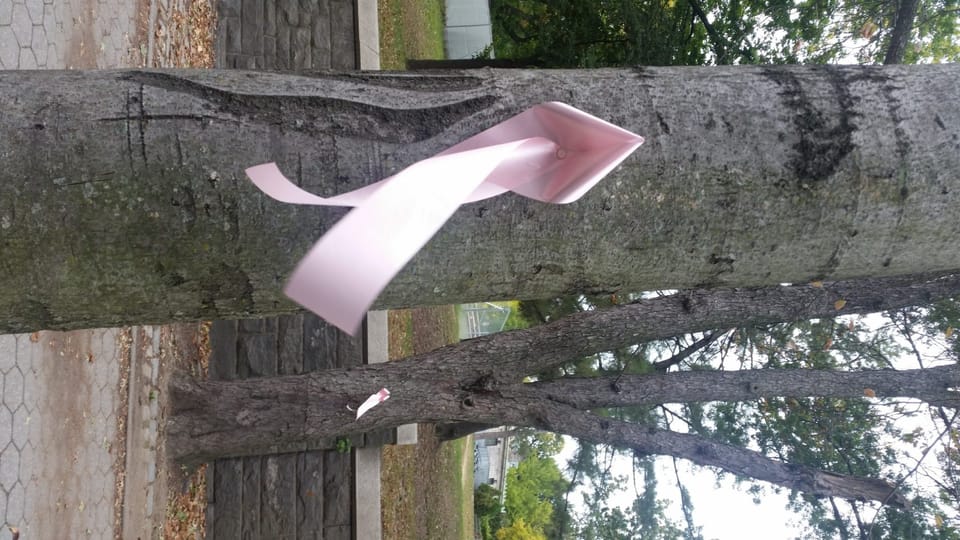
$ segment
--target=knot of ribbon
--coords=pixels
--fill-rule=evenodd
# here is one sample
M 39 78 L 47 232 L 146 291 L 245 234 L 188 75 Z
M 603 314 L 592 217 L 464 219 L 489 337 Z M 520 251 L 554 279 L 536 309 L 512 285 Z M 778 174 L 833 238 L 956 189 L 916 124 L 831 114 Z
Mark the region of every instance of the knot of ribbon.
M 284 176 L 274 162 L 248 168 L 245 173 L 260 190 L 277 201 L 296 204 L 355 207 L 313 246 L 291 274 L 284 291 L 288 297 L 346 332 L 354 335 L 377 296 L 462 204 L 489 198 L 510 191 L 541 202 L 560 204 L 572 203 L 584 194 L 643 143 L 643 138 L 561 102 L 539 104 L 434 156 L 411 165 L 395 175 L 359 189 L 326 199 L 303 190 Z

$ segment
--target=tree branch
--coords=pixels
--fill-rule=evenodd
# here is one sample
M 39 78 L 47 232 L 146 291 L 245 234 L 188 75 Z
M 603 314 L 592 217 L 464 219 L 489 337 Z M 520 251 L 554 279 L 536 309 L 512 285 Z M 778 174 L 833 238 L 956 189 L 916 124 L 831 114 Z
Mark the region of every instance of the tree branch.
M 879 501 L 902 509 L 910 503 L 888 483 L 882 480 L 851 476 L 823 471 L 800 465 L 793 465 L 773 460 L 755 451 L 712 441 L 701 436 L 661 430 L 649 425 L 635 424 L 602 417 L 561 404 L 540 402 L 531 403 L 520 412 L 512 412 L 508 421 L 521 425 L 535 420 L 541 428 L 600 444 L 608 444 L 646 454 L 673 456 L 691 461 L 702 466 L 717 467 L 736 475 L 764 481 L 819 497 L 837 496 L 847 499 Z M 488 405 L 495 406 L 495 399 Z
M 678 364 L 696 352 L 704 348 L 713 342 L 726 332 L 724 331 L 716 331 L 708 334 L 696 342 L 682 350 L 668 359 L 652 363 L 653 371 L 664 373 L 674 366 Z
M 834 371 L 810 369 L 768 369 L 729 371 L 687 371 L 662 374 L 623 375 L 616 388 L 611 388 L 609 377 L 579 378 L 571 377 L 526 384 L 523 388 L 530 387 L 546 399 L 581 409 L 628 406 L 649 406 L 668 403 L 724 401 L 747 401 L 767 397 L 819 397 L 852 398 L 863 397 L 866 389 L 872 390 L 877 397 L 912 397 L 929 403 L 957 405 L 960 401 L 960 365 L 954 364 L 932 368 L 907 370 Z
M 699 4 L 698 0 L 688 0 L 688 3 L 699 19 L 710 37 L 713 44 L 714 51 L 717 56 L 717 64 L 722 64 L 726 63 L 725 39 L 716 31 L 708 20 L 707 15 Z
M 843 281 L 828 283 L 817 289 L 806 284 L 782 287 L 719 289 L 703 289 L 643 300 L 602 310 L 580 312 L 546 325 L 481 337 L 452 347 L 460 347 L 449 365 L 452 373 L 476 377 L 487 376 L 499 382 L 512 382 L 528 375 L 541 372 L 570 360 L 658 339 L 707 330 L 784 322 L 845 314 L 877 312 L 912 305 L 925 304 L 960 293 L 960 273 Z M 839 298 L 847 301 L 841 310 L 836 310 L 835 303 Z

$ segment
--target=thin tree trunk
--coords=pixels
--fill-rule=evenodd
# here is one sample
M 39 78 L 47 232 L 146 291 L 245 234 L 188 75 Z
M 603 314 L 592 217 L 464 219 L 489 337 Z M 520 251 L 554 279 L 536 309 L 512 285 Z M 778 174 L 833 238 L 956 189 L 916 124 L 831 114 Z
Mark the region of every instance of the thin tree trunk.
M 911 34 L 919 3 L 919 0 L 900 0 L 893 30 L 891 34 L 890 41 L 883 63 L 888 65 L 893 64 L 899 64 L 903 62 L 904 56 L 911 37 Z
M 819 471 L 808 467 L 775 461 L 757 452 L 712 441 L 701 436 L 664 431 L 650 426 L 597 416 L 584 409 L 598 404 L 569 397 L 585 395 L 606 381 L 578 379 L 559 382 L 551 388 L 564 390 L 562 397 L 543 390 L 548 383 L 503 385 L 494 391 L 464 388 L 451 381 L 436 377 L 436 359 L 421 358 L 415 363 L 389 363 L 348 370 L 332 370 L 302 375 L 238 381 L 194 381 L 184 376 L 175 378 L 171 387 L 173 413 L 168 426 L 168 454 L 175 459 L 190 461 L 255 452 L 265 446 L 307 439 L 346 436 L 414 421 L 455 421 L 539 428 L 597 443 L 627 448 L 646 454 L 670 455 L 815 495 L 881 501 L 900 507 L 907 503 L 887 482 Z M 733 373 L 681 373 L 629 377 L 627 390 L 599 405 L 654 404 L 669 402 L 691 402 L 787 395 L 860 397 L 866 383 L 879 395 L 904 396 L 933 401 L 943 400 L 944 392 L 956 400 L 956 391 L 947 391 L 960 385 L 960 370 L 955 366 L 908 371 L 880 370 L 851 373 L 796 369 Z M 391 389 L 391 398 L 358 420 L 347 406 L 361 403 L 367 392 L 382 385 Z M 653 397 L 663 386 L 669 390 L 661 398 Z
M 661 68 L 593 70 L 489 70 L 443 74 L 334 74 L 290 75 L 236 71 L 0 72 L 0 251 L 0 332 L 277 314 L 297 309 L 280 293 L 284 279 L 307 249 L 344 211 L 290 206 L 267 199 L 244 179 L 243 168 L 271 160 L 308 189 L 330 195 L 380 179 L 540 102 L 558 99 L 647 137 L 647 143 L 579 203 L 564 206 L 544 205 L 510 195 L 463 208 L 380 296 L 379 308 L 509 298 L 545 298 L 576 292 L 756 285 L 938 271 L 955 268 L 960 257 L 955 211 L 960 205 L 960 108 L 953 106 L 960 89 L 960 65 L 870 67 L 848 66 Z
M 960 407 L 960 367 L 950 365 L 940 367 L 910 370 L 876 370 L 843 372 L 815 370 L 804 370 L 801 378 L 795 370 L 766 369 L 731 371 L 687 371 L 664 374 L 626 375 L 620 376 L 615 388 L 611 386 L 612 378 L 578 378 L 568 377 L 529 384 L 545 399 L 583 409 L 628 406 L 650 406 L 668 403 L 723 401 L 745 401 L 773 397 L 800 397 L 811 396 L 841 398 L 857 398 L 872 393 L 878 398 L 893 397 L 913 397 L 934 405 Z
M 213 457 L 235 453 L 250 453 L 272 445 L 274 437 L 286 442 L 327 438 L 413 422 L 455 423 L 466 422 L 476 425 L 504 425 L 502 417 L 475 418 L 461 411 L 461 403 L 483 394 L 513 390 L 538 399 L 573 399 L 571 403 L 585 408 L 641 401 L 648 380 L 625 375 L 615 384 L 593 380 L 559 381 L 555 384 L 570 384 L 569 390 L 551 390 L 548 383 L 516 387 L 523 377 L 583 356 L 651 340 L 708 329 L 805 319 L 836 314 L 835 300 L 844 299 L 843 313 L 860 313 L 927 303 L 959 293 L 960 274 L 933 279 L 928 277 L 894 278 L 748 290 L 716 289 L 655 298 L 598 311 L 582 312 L 536 328 L 501 333 L 465 341 L 405 360 L 342 371 L 235 382 L 177 380 L 173 385 L 175 409 L 170 429 L 173 455 Z M 384 419 L 385 426 L 354 422 L 348 405 L 355 407 L 382 386 L 391 390 L 390 409 L 400 416 Z M 715 399 L 757 399 L 771 385 L 770 376 L 759 373 L 757 378 L 741 379 L 728 392 L 742 392 Z M 690 377 L 678 387 L 695 387 L 702 390 L 691 399 L 709 395 L 710 380 L 698 382 L 694 373 L 660 375 Z M 880 395 L 893 395 L 880 378 L 873 389 Z M 952 396 L 942 389 L 925 398 L 947 400 Z M 428 405 L 430 396 L 448 401 L 444 406 Z M 720 372 L 717 379 L 753 376 Z M 861 395 L 864 387 L 858 378 L 854 395 Z M 199 433 L 208 434 L 209 442 L 200 444 Z M 748 382 L 758 390 L 743 394 Z M 831 388 L 822 381 L 818 388 Z M 678 401 L 685 394 L 672 395 Z

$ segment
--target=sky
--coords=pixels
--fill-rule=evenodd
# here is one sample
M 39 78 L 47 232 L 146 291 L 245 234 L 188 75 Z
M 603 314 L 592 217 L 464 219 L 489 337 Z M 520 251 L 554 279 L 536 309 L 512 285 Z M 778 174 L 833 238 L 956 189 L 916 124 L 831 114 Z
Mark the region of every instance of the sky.
M 788 490 L 775 493 L 772 486 L 765 489 L 760 498 L 760 504 L 755 503 L 753 495 L 746 492 L 746 484 L 738 488 L 729 476 L 719 483 L 713 471 L 695 466 L 684 460 L 677 460 L 680 480 L 687 489 L 692 500 L 694 525 L 701 527 L 704 540 L 771 540 L 803 538 L 806 524 L 805 517 L 787 509 Z M 678 524 L 685 524 L 680 503 L 680 495 L 673 467 L 673 460 L 668 457 L 657 457 L 656 463 L 658 498 L 669 500 L 667 515 Z M 909 473 L 924 449 L 936 437 L 936 430 L 926 413 L 898 421 L 898 426 L 905 432 L 921 426 L 925 431 L 924 440 L 914 448 L 904 448 L 904 443 L 898 443 L 900 449 L 909 453 L 912 457 L 900 465 L 902 474 Z M 562 470 L 573 457 L 577 446 L 574 439 L 564 436 L 564 448 L 556 459 Z M 624 456 L 614 463 L 614 474 L 630 478 L 632 467 L 630 460 Z M 859 318 L 860 322 L 877 330 L 890 320 L 877 314 Z M 893 359 L 895 369 L 913 369 L 918 368 L 915 357 L 908 356 Z M 628 490 L 615 497 L 616 503 L 627 508 L 634 498 L 632 483 L 628 480 Z M 939 466 L 932 450 L 923 461 L 924 468 L 935 470 Z M 919 344 L 928 360 L 939 355 L 927 345 Z M 575 493 L 570 496 L 571 504 L 578 505 L 582 503 L 581 494 Z M 867 523 L 873 519 L 873 512 L 863 515 Z M 925 411 L 928 407 L 916 401 L 919 410 Z M 925 365 L 930 366 L 945 363 L 939 360 Z M 877 403 L 879 407 L 891 406 Z M 901 404 L 909 400 L 898 400 Z

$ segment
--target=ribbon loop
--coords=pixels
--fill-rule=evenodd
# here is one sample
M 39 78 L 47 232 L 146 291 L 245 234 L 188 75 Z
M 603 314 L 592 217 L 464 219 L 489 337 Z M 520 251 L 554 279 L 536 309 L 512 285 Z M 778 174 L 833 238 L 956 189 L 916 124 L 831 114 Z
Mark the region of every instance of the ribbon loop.
M 274 162 L 246 169 L 251 181 L 268 196 L 285 203 L 336 206 L 356 207 L 321 238 L 295 268 L 283 292 L 293 300 L 350 334 L 357 332 L 364 315 L 388 283 L 461 205 L 510 191 L 543 202 L 562 204 L 577 200 L 641 144 L 643 138 L 562 103 L 551 102 L 534 107 L 456 145 L 435 156 L 413 164 L 396 175 L 348 193 L 325 199 L 305 191 L 284 177 Z

